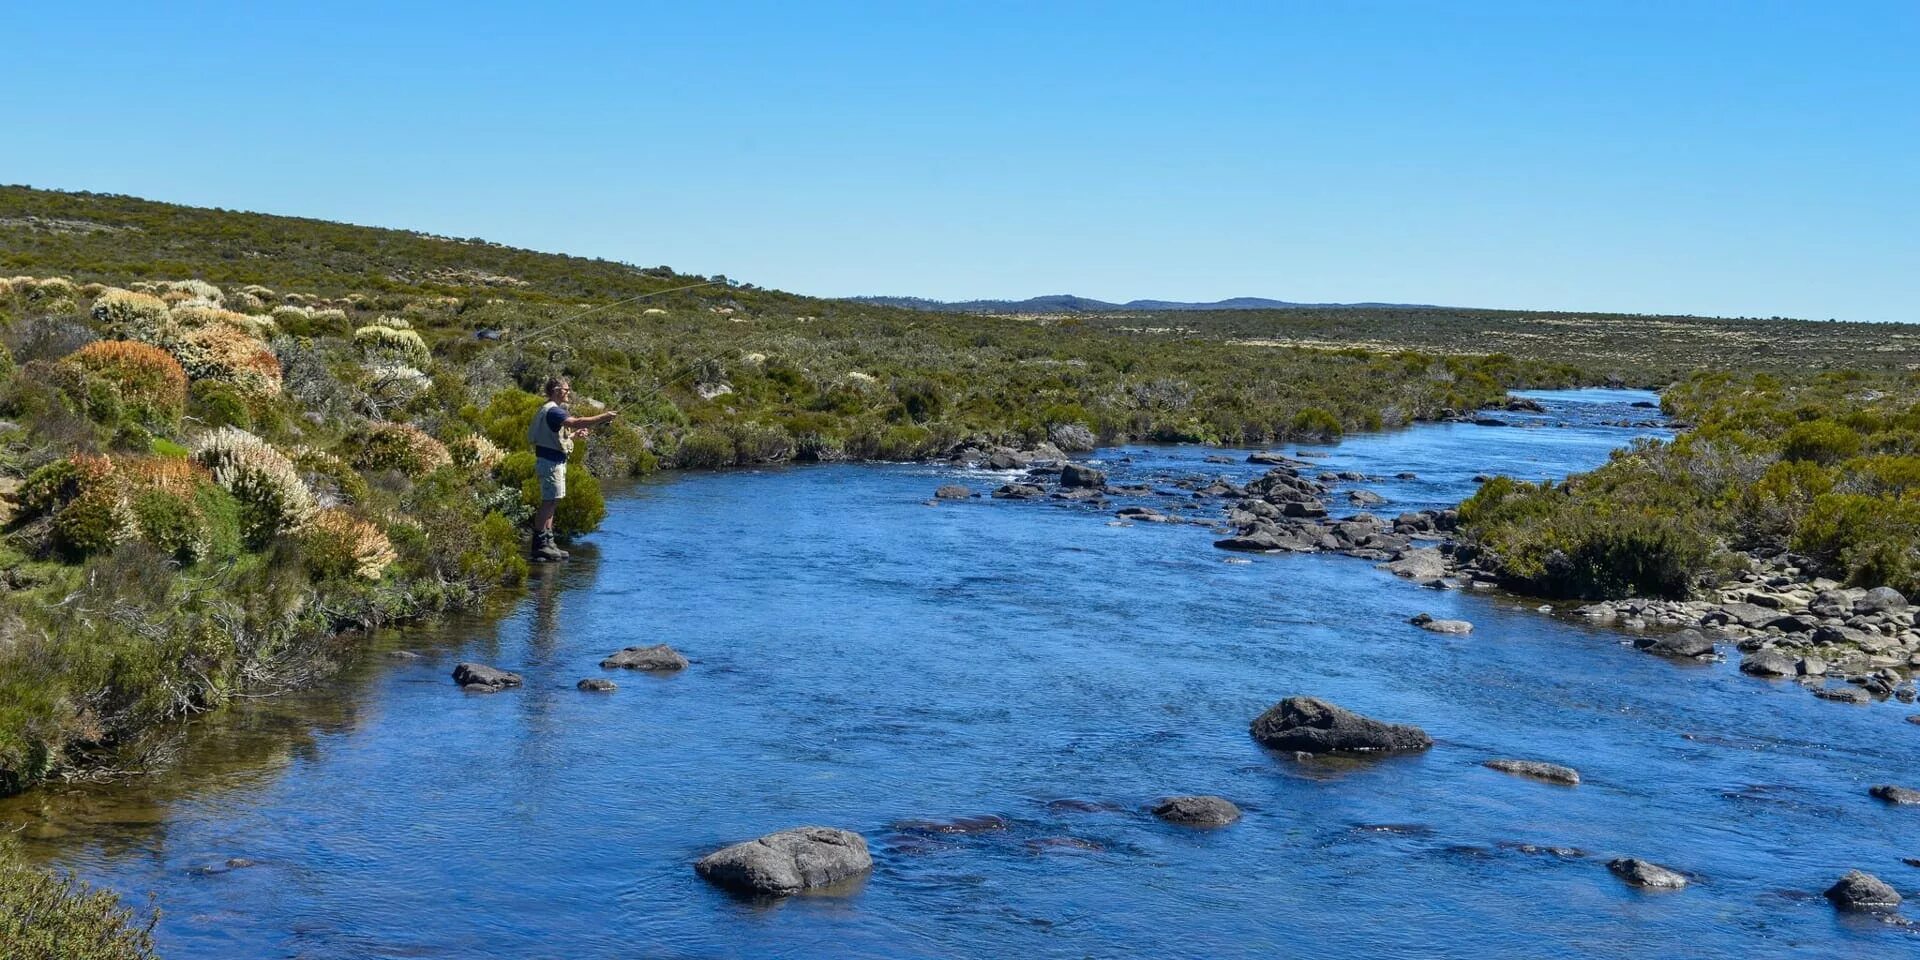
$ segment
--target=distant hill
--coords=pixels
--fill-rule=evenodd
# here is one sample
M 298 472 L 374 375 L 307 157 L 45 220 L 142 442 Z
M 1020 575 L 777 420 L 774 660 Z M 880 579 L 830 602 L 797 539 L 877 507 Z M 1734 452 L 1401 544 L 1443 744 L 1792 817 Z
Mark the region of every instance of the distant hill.
M 854 302 L 934 312 L 979 313 L 1099 313 L 1128 310 L 1149 311 L 1197 311 L 1352 308 L 1423 308 L 1431 305 L 1376 302 L 1334 303 L 1291 302 L 1257 297 L 1239 297 L 1210 302 L 1191 302 L 1137 299 L 1123 303 L 1109 302 L 1068 294 L 1057 294 L 1018 300 L 992 300 L 942 301 L 916 297 L 872 296 L 844 298 Z

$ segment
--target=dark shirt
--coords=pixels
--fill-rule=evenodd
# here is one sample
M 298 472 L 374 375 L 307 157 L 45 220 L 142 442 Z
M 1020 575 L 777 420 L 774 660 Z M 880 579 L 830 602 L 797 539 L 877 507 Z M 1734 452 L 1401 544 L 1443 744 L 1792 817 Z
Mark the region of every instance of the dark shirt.
M 565 408 L 556 405 L 546 413 L 546 424 L 549 429 L 558 434 L 572 414 Z M 536 446 L 535 451 L 537 459 L 553 462 L 565 463 L 569 458 L 565 451 L 543 446 Z

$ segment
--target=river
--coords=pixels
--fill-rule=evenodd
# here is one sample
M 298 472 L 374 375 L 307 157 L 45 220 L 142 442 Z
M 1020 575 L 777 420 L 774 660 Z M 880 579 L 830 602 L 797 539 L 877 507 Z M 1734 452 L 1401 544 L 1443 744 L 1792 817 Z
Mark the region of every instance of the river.
M 367 658 L 324 689 L 248 705 L 196 726 L 169 772 L 125 783 L 50 787 L 0 804 L 30 855 L 137 897 L 157 890 L 162 952 L 178 957 L 1225 957 L 1852 956 L 1920 953 L 1920 936 L 1894 924 L 1836 914 L 1818 893 L 1854 866 L 1913 890 L 1920 813 L 1867 798 L 1870 783 L 1920 784 L 1920 732 L 1897 703 L 1842 706 L 1714 664 L 1678 664 L 1634 651 L 1618 633 L 1539 613 L 1518 597 L 1422 589 L 1348 557 L 1282 555 L 1233 564 L 1199 525 L 1110 525 L 1111 508 L 987 499 L 926 505 L 935 485 L 957 481 L 987 492 L 1006 477 L 933 465 L 841 465 L 690 475 L 620 491 L 601 530 L 504 613 L 382 634 Z M 1500 426 L 1429 424 L 1310 449 L 1328 469 L 1418 478 L 1367 483 L 1395 512 L 1458 502 L 1480 472 L 1551 478 L 1592 467 L 1632 438 L 1662 431 L 1611 426 L 1652 395 L 1577 390 L 1540 395 L 1549 411 Z M 857 890 L 770 903 L 742 901 L 707 886 L 690 864 L 718 846 L 805 823 L 854 829 L 870 841 L 877 869 Z M 1422 725 L 1438 742 L 1428 753 L 1367 762 L 1300 762 L 1261 750 L 1247 722 L 1282 696 L 1312 694 L 1379 718 Z M 1204 473 L 1250 480 L 1264 468 L 1204 463 L 1205 447 L 1127 447 L 1098 453 L 1117 481 Z M 1164 825 L 1142 811 L 1155 797 L 1217 792 L 1246 809 L 1239 824 L 1204 832 Z M 665 641 L 694 661 L 673 677 L 602 671 L 596 663 L 617 647 Z M 1639 856 L 1689 873 L 1691 887 L 1662 895 L 1629 889 L 1604 866 L 1612 856 Z M 494 695 L 464 695 L 447 675 L 464 658 L 522 672 L 526 687 Z M 1578 767 L 1585 782 L 1567 789 L 1482 768 L 1492 756 L 1542 759 Z M 929 835 L 901 822 L 1001 816 L 1005 830 Z M 1475 623 L 1469 636 L 1435 636 L 1405 623 L 1418 611 Z M 576 691 L 575 680 L 607 674 L 621 685 L 612 695 Z

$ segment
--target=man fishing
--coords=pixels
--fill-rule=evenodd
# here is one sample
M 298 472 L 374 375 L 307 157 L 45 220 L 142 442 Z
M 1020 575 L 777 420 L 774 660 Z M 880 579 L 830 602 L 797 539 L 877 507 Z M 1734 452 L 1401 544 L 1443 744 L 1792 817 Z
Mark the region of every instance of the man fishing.
M 528 428 L 528 438 L 533 448 L 541 501 L 534 516 L 529 558 L 536 562 L 555 562 L 567 559 L 569 554 L 555 545 L 553 524 L 558 501 L 566 496 L 566 469 L 575 436 L 585 434 L 592 428 L 611 421 L 617 416 L 613 410 L 586 417 L 574 416 L 566 406 L 572 395 L 570 381 L 563 377 L 552 377 L 544 383 L 546 402 L 536 411 Z

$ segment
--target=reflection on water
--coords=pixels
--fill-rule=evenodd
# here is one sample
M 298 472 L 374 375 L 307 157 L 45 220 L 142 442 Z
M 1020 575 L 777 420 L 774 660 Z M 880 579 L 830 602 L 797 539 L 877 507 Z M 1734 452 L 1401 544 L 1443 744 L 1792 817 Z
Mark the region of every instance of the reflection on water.
M 1897 705 L 1841 706 L 1742 676 L 1724 664 L 1689 670 L 1627 649 L 1617 635 L 1538 615 L 1511 597 L 1427 591 L 1344 557 L 1281 556 L 1228 565 L 1198 525 L 1110 526 L 1094 507 L 981 500 L 924 506 L 935 485 L 958 480 L 986 492 L 1005 478 L 927 465 L 746 471 L 642 486 L 615 499 L 606 528 L 503 615 L 383 633 L 350 675 L 322 690 L 250 705 L 193 729 L 177 770 L 128 784 L 48 789 L 0 805 L 33 854 L 125 891 L 159 890 L 169 955 L 201 957 L 736 956 L 1810 956 L 1920 950 L 1905 929 L 1836 916 L 1814 893 L 1853 866 L 1912 889 L 1912 814 L 1867 799 L 1867 784 L 1920 781 L 1914 738 Z M 1390 512 L 1457 502 L 1481 471 L 1542 478 L 1592 466 L 1636 432 L 1593 424 L 1647 418 L 1641 394 L 1554 399 L 1545 415 L 1501 415 L 1514 426 L 1431 425 L 1310 450 L 1329 471 L 1368 473 Z M 717 845 L 813 822 L 861 831 L 874 848 L 877 870 L 859 889 L 769 904 L 733 899 L 699 882 L 690 863 Z M 1277 699 L 1302 692 L 1426 728 L 1439 744 L 1418 757 L 1301 763 L 1263 751 L 1246 735 L 1247 721 Z M 1103 450 L 1115 480 L 1258 475 L 1259 467 L 1207 463 L 1200 447 Z M 1211 832 L 1169 827 L 1144 812 L 1157 797 L 1192 791 L 1225 794 L 1246 811 L 1239 824 Z M 1661 897 L 1627 890 L 1604 867 L 1611 856 L 1642 856 L 1689 872 L 1695 886 Z M 612 649 L 665 641 L 694 661 L 678 676 L 606 673 L 596 665 Z M 458 659 L 479 659 L 526 675 L 525 688 L 484 697 L 460 693 L 447 676 Z M 1581 769 L 1581 787 L 1550 786 L 1481 768 L 1494 755 L 1555 760 Z M 1404 623 L 1419 610 L 1476 623 L 1468 637 L 1430 635 Z M 576 679 L 607 674 L 621 684 L 610 696 L 576 692 Z

